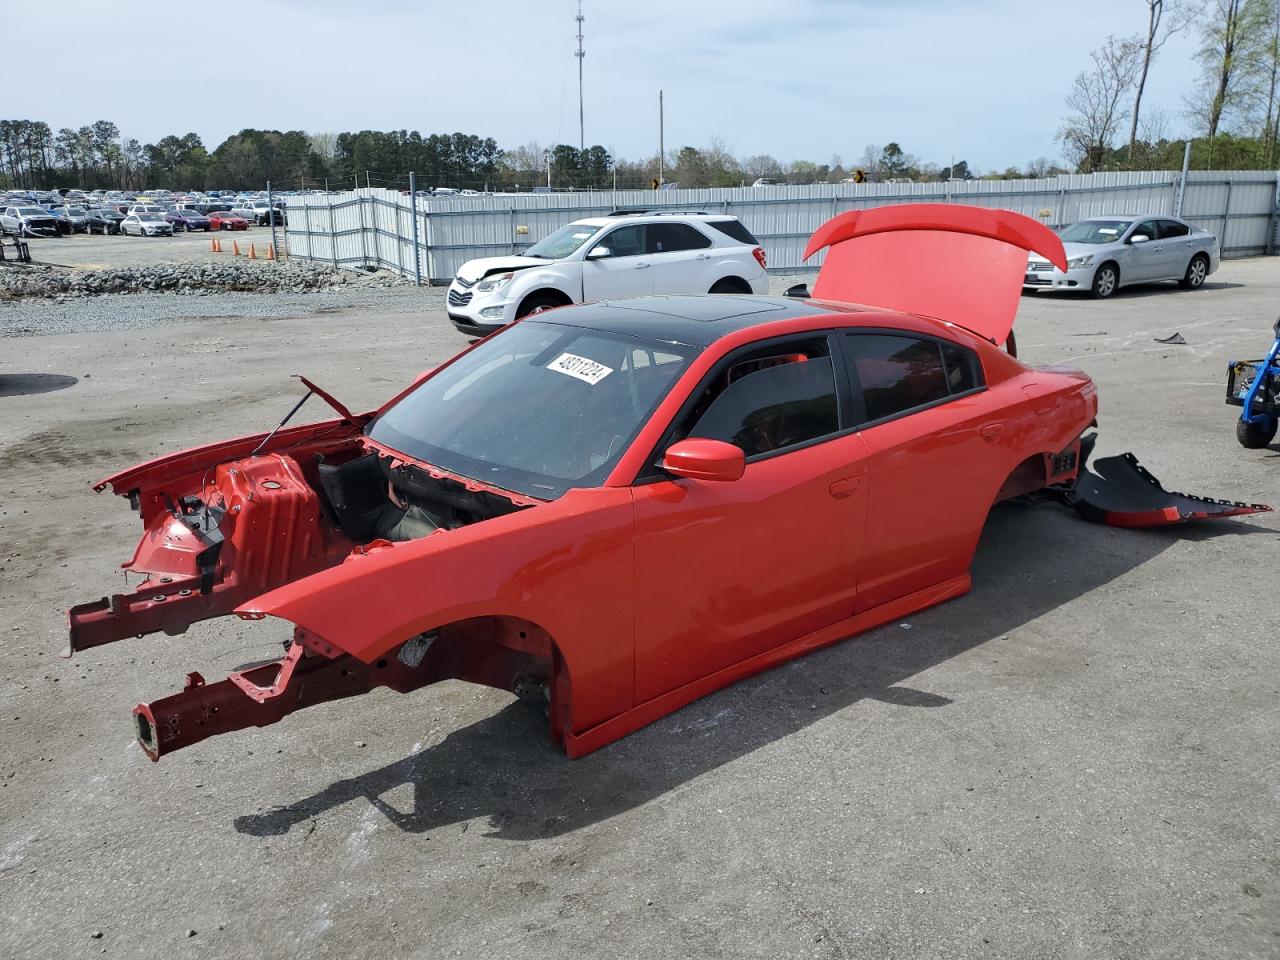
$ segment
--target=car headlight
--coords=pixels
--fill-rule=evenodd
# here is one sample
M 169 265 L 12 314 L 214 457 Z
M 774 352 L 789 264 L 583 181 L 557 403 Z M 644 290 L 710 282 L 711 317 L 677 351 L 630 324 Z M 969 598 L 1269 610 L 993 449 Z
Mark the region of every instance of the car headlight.
M 480 281 L 477 285 L 477 292 L 485 293 L 489 293 L 497 291 L 510 282 L 514 275 L 513 271 L 507 273 L 492 275 Z
M 1079 257 L 1068 260 L 1067 265 L 1068 270 L 1076 269 L 1086 267 L 1091 264 L 1094 258 L 1092 254 Z

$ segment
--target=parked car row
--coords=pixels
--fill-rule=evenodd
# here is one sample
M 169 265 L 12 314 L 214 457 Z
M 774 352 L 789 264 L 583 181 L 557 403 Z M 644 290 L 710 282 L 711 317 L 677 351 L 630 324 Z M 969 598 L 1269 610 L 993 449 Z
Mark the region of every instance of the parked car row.
M 88 194 L 82 191 L 69 190 L 51 192 L 25 191 L 0 194 L 0 232 L 9 236 L 48 237 L 78 233 L 157 235 L 163 231 L 145 231 L 139 224 L 152 221 L 129 220 L 134 217 L 152 216 L 161 218 L 170 228 L 166 236 L 180 231 L 241 230 L 253 226 L 284 225 L 287 221 L 283 199 L 249 194 L 172 194 L 167 191 L 144 194 L 98 191 Z

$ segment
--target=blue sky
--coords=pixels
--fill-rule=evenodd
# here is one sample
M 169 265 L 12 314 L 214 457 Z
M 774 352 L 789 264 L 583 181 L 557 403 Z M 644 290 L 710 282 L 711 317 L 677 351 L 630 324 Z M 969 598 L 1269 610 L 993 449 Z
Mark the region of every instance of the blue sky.
M 657 151 L 657 90 L 665 90 L 667 148 L 719 139 L 733 152 L 826 162 L 837 153 L 850 165 L 868 145 L 896 141 L 923 160 L 947 164 L 953 155 L 983 170 L 1061 156 L 1055 138 L 1069 84 L 1108 33 L 1136 33 L 1145 25 L 1145 0 L 1079 0 L 1032 4 L 1015 0 L 734 0 L 730 2 L 585 0 L 586 138 L 628 158 Z M 211 148 L 242 127 L 320 130 L 397 129 L 488 134 L 505 146 L 578 141 L 574 0 L 494 0 L 471 4 L 433 0 L 155 0 L 58 0 L 57 21 L 76 26 L 71 43 L 47 39 L 50 11 L 38 4 L 14 4 L 4 15 L 5 35 L 47 38 L 6 45 L 3 116 L 46 120 L 56 128 L 109 119 L 143 142 L 194 129 Z M 1171 40 L 1153 70 L 1145 103 L 1169 112 L 1171 136 L 1182 132 L 1181 103 L 1193 80 L 1193 37 Z M 189 53 L 202 45 L 220 50 L 197 64 Z

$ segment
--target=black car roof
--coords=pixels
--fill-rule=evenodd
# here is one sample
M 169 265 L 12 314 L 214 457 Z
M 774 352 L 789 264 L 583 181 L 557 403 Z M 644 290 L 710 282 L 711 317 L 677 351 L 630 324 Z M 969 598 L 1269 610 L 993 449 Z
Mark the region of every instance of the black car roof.
M 709 346 L 722 337 L 745 328 L 781 320 L 824 315 L 841 312 L 863 312 L 866 308 L 828 303 L 810 303 L 796 298 L 737 295 L 690 295 L 686 296 L 657 296 L 598 302 L 556 309 L 553 313 L 533 316 L 529 319 L 604 331 L 624 332 L 649 339 L 700 347 Z

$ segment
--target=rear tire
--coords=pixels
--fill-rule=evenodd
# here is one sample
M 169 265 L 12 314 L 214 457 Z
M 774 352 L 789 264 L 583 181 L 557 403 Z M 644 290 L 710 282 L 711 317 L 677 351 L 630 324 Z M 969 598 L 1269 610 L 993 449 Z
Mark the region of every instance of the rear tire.
M 1236 434 L 1238 442 L 1244 447 L 1250 449 L 1262 449 L 1267 447 L 1275 437 L 1280 419 L 1273 417 L 1267 419 L 1261 424 L 1252 423 L 1241 420 L 1236 422 Z
M 1113 295 L 1119 284 L 1119 272 L 1115 264 L 1109 262 L 1101 265 L 1095 272 L 1091 289 L 1092 297 L 1099 299 L 1106 299 Z
M 1190 261 L 1183 279 L 1179 281 L 1180 288 L 1187 290 L 1200 289 L 1205 283 L 1209 269 L 1209 260 L 1204 254 L 1197 254 Z
M 565 305 L 565 301 L 550 294 L 544 293 L 535 293 L 526 297 L 521 303 L 516 312 L 516 319 L 521 319 L 535 313 Z

